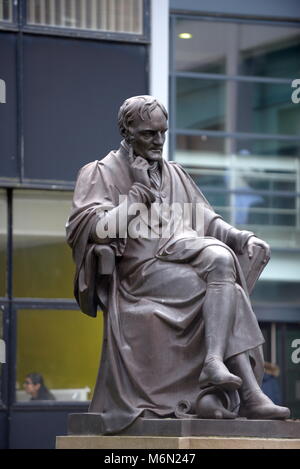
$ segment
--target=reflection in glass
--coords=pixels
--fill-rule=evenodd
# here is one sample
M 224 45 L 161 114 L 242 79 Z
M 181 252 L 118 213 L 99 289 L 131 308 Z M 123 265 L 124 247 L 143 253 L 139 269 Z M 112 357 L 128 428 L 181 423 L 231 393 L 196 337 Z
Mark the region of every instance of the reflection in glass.
M 191 167 L 213 168 L 217 168 L 219 163 L 223 168 L 224 159 L 222 155 L 225 153 L 226 138 L 217 138 L 205 135 L 198 136 L 188 135 L 176 135 L 176 144 L 175 161 L 183 165 Z
M 182 129 L 224 130 L 225 120 L 225 83 L 217 80 L 205 80 L 190 78 L 177 78 L 176 83 L 177 88 L 176 109 L 176 127 Z
M 300 107 L 291 102 L 291 84 L 249 83 L 238 83 L 237 131 L 257 133 L 297 135 L 300 135 Z
M 13 0 L 1 0 L 0 3 L 0 21 L 3 21 L 12 22 L 13 18 Z
M 247 229 L 254 232 L 272 245 L 277 247 L 300 248 L 300 198 L 296 195 L 299 191 L 300 172 L 300 158 L 296 156 L 288 156 L 290 153 L 296 155 L 299 147 L 290 143 L 272 141 L 270 146 L 268 142 L 261 142 L 253 141 L 250 146 L 248 141 L 226 141 L 225 146 L 240 148 L 237 153 L 222 153 L 201 151 L 201 143 L 198 139 L 199 150 L 176 150 L 176 160 L 185 166 L 189 173 L 217 212 L 224 216 L 225 220 L 241 229 Z M 252 154 L 250 149 L 262 150 L 257 154 Z M 286 143 L 287 155 L 283 157 Z M 280 158 L 277 153 L 283 154 Z M 269 153 L 274 149 L 274 154 Z
M 238 82 L 237 87 L 237 111 L 236 128 L 231 128 L 232 131 L 256 133 L 298 135 L 300 134 L 300 107 L 291 102 L 291 83 L 279 84 L 244 82 Z M 180 78 L 176 80 L 177 91 L 176 102 L 176 128 L 181 129 L 212 130 L 217 131 L 227 130 L 226 126 L 231 118 L 228 113 L 225 119 L 226 86 L 234 82 L 193 78 Z
M 300 64 L 299 60 L 300 48 L 300 32 L 299 28 L 282 27 L 262 25 L 250 25 L 244 24 L 241 29 L 240 58 L 240 62 L 238 74 L 246 75 L 281 78 L 292 78 L 300 76 Z
M 143 0 L 117 0 L 113 1 L 101 0 L 82 0 L 79 2 L 75 0 L 27 0 L 27 24 L 34 25 L 50 26 L 66 28 L 73 28 L 87 30 L 93 30 L 131 33 L 140 35 L 143 31 Z
M 232 75 L 245 75 L 282 78 L 295 78 L 300 76 L 300 63 L 299 59 L 300 49 L 300 33 L 299 28 L 278 26 L 262 24 L 252 24 L 216 21 L 207 21 L 199 19 L 177 19 L 175 30 L 176 70 L 200 73 L 216 73 Z M 190 33 L 192 37 L 188 39 L 179 38 L 180 33 Z
M 288 303 L 295 306 L 298 305 L 300 306 L 300 282 L 287 282 L 269 281 L 259 280 L 253 292 L 251 297 L 253 303 L 267 304 L 268 303 L 279 303 L 284 301 L 284 303 Z
M 65 192 L 43 191 L 16 191 L 14 193 L 14 215 L 13 219 L 14 237 L 14 295 L 21 297 L 73 298 L 73 285 L 74 267 L 70 248 L 66 245 L 65 234 L 65 224 L 70 212 L 72 194 Z
M 6 193 L 4 190 L 0 190 L 0 296 L 5 296 L 6 292 L 6 255 L 7 233 L 7 208 Z
M 238 139 L 236 142 L 237 153 L 240 155 L 256 155 L 259 157 L 263 156 L 263 160 L 267 163 L 269 160 L 272 165 L 272 161 L 275 161 L 277 166 L 281 164 L 285 165 L 289 165 L 294 168 L 296 159 L 291 160 L 287 160 L 287 157 L 300 157 L 300 141 L 286 140 L 278 140 L 274 139 L 258 139 L 260 140 L 252 139 Z M 277 159 L 275 160 L 275 156 Z
M 227 23 L 217 22 L 208 22 L 196 20 L 177 19 L 175 31 L 176 70 L 181 71 L 211 73 L 226 73 L 226 35 L 230 34 L 231 25 Z M 182 33 L 189 33 L 193 36 L 189 39 L 182 39 L 178 36 Z
M 102 314 L 98 313 L 98 318 L 90 318 L 79 311 L 37 310 L 19 310 L 18 315 L 17 344 L 17 401 L 30 400 L 30 395 L 24 383 L 30 373 L 37 373 L 43 376 L 45 384 L 56 400 L 72 400 L 81 401 L 90 399 L 92 390 L 96 381 L 103 327 Z

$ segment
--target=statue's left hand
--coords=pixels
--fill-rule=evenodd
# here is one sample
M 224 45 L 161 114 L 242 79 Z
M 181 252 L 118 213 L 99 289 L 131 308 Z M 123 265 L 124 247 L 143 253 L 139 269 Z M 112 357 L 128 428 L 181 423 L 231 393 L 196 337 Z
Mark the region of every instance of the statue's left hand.
M 268 260 L 270 256 L 270 246 L 264 241 L 254 236 L 251 236 L 248 241 L 247 244 L 247 249 L 248 255 L 250 259 L 253 257 L 254 247 L 255 245 L 259 246 L 264 249 L 265 255 L 264 260 L 264 262 L 265 264 Z

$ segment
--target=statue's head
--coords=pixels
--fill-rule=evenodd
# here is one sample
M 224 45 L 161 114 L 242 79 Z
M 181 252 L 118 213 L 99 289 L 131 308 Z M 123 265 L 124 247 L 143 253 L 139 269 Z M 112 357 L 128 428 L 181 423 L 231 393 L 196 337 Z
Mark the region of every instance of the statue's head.
M 148 160 L 153 161 L 160 160 L 162 156 L 162 151 L 165 138 L 165 134 L 168 128 L 167 126 L 168 114 L 164 106 L 152 96 L 145 95 L 132 97 L 126 100 L 120 108 L 118 116 L 118 122 L 121 135 L 125 138 L 126 142 L 132 146 L 135 155 L 144 157 Z

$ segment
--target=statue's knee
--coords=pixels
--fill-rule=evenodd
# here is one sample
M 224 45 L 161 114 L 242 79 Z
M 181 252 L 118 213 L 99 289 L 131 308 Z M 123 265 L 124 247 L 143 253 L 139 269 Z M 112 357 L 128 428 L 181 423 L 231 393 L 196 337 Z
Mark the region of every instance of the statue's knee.
M 213 261 L 214 266 L 214 270 L 221 274 L 225 276 L 235 271 L 234 260 L 232 254 L 227 249 L 220 246 L 216 246 L 214 250 Z

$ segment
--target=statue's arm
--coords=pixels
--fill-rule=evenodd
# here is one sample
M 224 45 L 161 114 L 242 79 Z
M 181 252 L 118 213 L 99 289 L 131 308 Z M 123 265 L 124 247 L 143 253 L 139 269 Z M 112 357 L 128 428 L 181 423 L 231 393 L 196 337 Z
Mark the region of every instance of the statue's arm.
M 244 230 L 239 230 L 234 227 L 223 220 L 220 216 L 216 216 L 209 225 L 206 235 L 214 237 L 222 241 L 237 253 L 241 253 L 245 251 L 244 250 L 250 238 L 255 236 L 253 232 L 248 231 Z
M 212 236 L 222 241 L 226 244 L 237 254 L 242 254 L 247 251 L 249 258 L 252 258 L 254 252 L 255 246 L 259 246 L 263 249 L 265 253 L 264 260 L 265 263 L 269 260 L 270 256 L 270 248 L 268 244 L 264 241 L 260 239 L 252 232 L 245 230 L 239 230 L 226 222 L 220 217 L 215 217 L 209 225 L 207 235 Z

